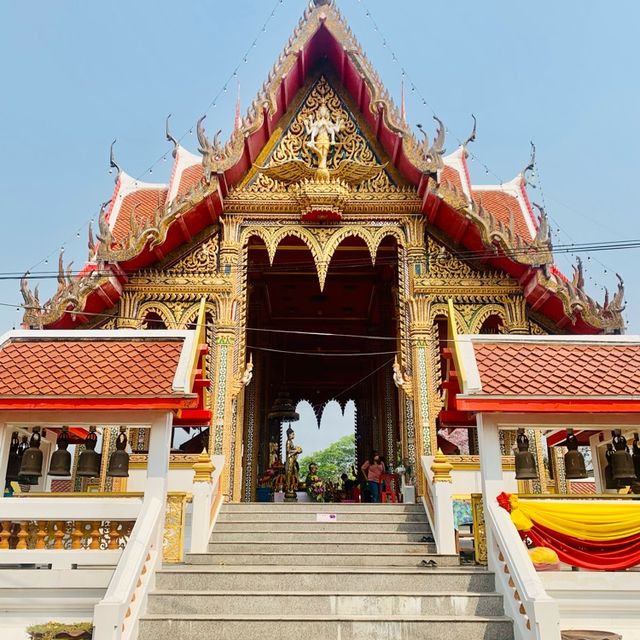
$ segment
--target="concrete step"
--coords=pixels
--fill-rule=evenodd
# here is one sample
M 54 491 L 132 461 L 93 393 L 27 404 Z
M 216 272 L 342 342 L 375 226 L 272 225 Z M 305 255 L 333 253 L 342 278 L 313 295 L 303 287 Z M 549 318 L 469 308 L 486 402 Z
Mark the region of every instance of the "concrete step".
M 423 594 L 414 592 L 402 593 L 380 592 L 376 594 L 357 592 L 329 592 L 271 593 L 249 592 L 157 591 L 149 596 L 147 612 L 151 614 L 182 614 L 271 615 L 275 612 L 284 613 L 297 611 L 304 612 L 312 611 L 317 615 L 385 615 L 389 616 L 412 615 L 499 616 L 504 614 L 501 596 L 496 594 L 467 592 L 442 592 Z
M 387 592 L 436 592 L 453 591 L 494 592 L 494 575 L 483 569 L 465 566 L 428 568 L 416 567 L 319 567 L 235 566 L 203 566 L 191 565 L 159 570 L 156 575 L 156 590 L 227 591 L 258 591 L 266 593 L 332 591 L 359 591 L 365 587 L 370 593 Z
M 456 616 L 321 616 L 317 615 L 309 616 L 294 615 L 220 616 L 188 614 L 169 616 L 157 614 L 144 616 L 140 621 L 139 640 L 201 640 L 205 637 L 209 640 L 227 640 L 231 638 L 276 638 L 280 640 L 298 640 L 302 637 L 324 640 L 363 640 L 372 638 L 390 640 L 439 640 L 446 639 L 485 640 L 513 640 L 512 622 L 504 617 Z
M 390 522 L 386 520 L 372 520 L 360 522 L 346 521 L 341 521 L 326 523 L 311 521 L 292 521 L 270 520 L 265 518 L 246 521 L 235 521 L 217 520 L 214 530 L 218 532 L 241 531 L 274 532 L 307 532 L 311 531 L 340 533 L 344 531 L 361 533 L 372 532 L 383 534 L 389 532 L 419 532 L 423 535 L 429 534 L 430 530 L 428 523 L 419 521 L 411 522 Z
M 312 539 L 297 542 L 283 541 L 278 538 L 263 542 L 242 542 L 234 540 L 210 542 L 208 550 L 211 553 L 234 553 L 238 554 L 275 552 L 280 553 L 308 553 L 312 554 L 333 553 L 384 554 L 388 553 L 413 555 L 426 553 L 435 554 L 436 550 L 435 544 L 381 540 L 373 542 L 351 542 L 345 541 L 340 537 L 336 537 L 337 541 L 319 541 Z
M 290 512 L 298 513 L 303 512 L 318 512 L 341 513 L 345 512 L 392 513 L 419 513 L 425 515 L 424 507 L 420 504 L 401 504 L 386 503 L 382 504 L 362 503 L 278 503 L 267 502 L 263 503 L 225 503 L 220 511 L 237 513 L 244 512 L 260 513 L 273 512 L 281 513 Z
M 437 566 L 459 566 L 459 558 L 456 554 L 448 556 L 425 553 L 418 555 L 399 553 L 358 553 L 353 551 L 345 552 L 329 552 L 314 554 L 307 551 L 295 552 L 272 552 L 220 553 L 187 554 L 185 561 L 189 564 L 204 564 L 232 566 L 296 566 L 307 567 L 338 566 L 353 567 L 364 566 L 417 567 L 422 560 L 437 562 Z
M 260 521 L 298 523 L 318 523 L 317 517 L 319 513 L 326 516 L 335 516 L 335 522 L 360 523 L 367 525 L 372 522 L 399 523 L 427 523 L 426 514 L 417 512 L 385 512 L 361 511 L 357 508 L 347 511 L 338 512 L 328 511 L 324 512 L 310 511 L 268 511 L 262 512 L 246 511 L 235 511 L 225 510 L 220 512 L 216 523 L 229 522 L 251 522 Z
M 302 531 L 285 532 L 251 531 L 242 530 L 234 531 L 222 531 L 216 526 L 210 538 L 210 544 L 221 542 L 254 543 L 302 543 L 307 542 L 356 544 L 405 543 L 417 543 L 426 544 L 422 540 L 422 536 L 433 537 L 429 529 L 422 532 L 385 532 L 381 534 L 377 532 L 364 532 L 360 529 L 350 530 L 343 528 L 339 530 L 318 531 L 314 529 L 306 529 Z

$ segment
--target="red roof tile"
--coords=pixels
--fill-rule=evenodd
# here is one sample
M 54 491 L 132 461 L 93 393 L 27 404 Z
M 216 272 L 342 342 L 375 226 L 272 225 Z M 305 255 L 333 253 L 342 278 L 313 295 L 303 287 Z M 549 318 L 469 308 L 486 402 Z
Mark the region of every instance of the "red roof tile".
M 636 344 L 536 343 L 512 342 L 508 343 L 474 342 L 473 346 L 482 387 L 482 393 L 509 396 L 623 396 L 640 395 L 640 345 Z
M 454 186 L 461 194 L 464 193 L 462 183 L 459 172 L 455 169 L 449 166 L 445 165 L 442 171 L 440 178 L 440 183 L 446 186 L 448 182 L 449 183 Z
M 532 236 L 517 198 L 503 191 L 498 190 L 486 191 L 472 191 L 474 200 L 480 204 L 507 227 L 510 225 L 510 220 L 511 212 L 513 213 L 514 223 L 516 233 L 522 238 L 528 241 L 532 240 Z
M 111 396 L 159 396 L 176 395 L 172 388 L 174 378 L 183 346 L 183 340 L 152 339 L 140 340 L 125 339 L 103 340 L 40 339 L 31 341 L 17 340 L 6 343 L 0 351 L 0 396 L 8 397 L 15 396 Z
M 177 196 L 180 196 L 186 193 L 194 186 L 200 182 L 203 177 L 203 169 L 201 164 L 197 164 L 186 168 L 182 173 L 180 177 L 180 182 L 178 187 Z
M 163 189 L 141 189 L 125 196 L 119 208 L 117 217 L 112 232 L 113 238 L 115 242 L 120 242 L 127 238 L 130 232 L 130 227 L 131 213 L 135 210 L 135 217 L 136 223 L 139 227 L 145 222 L 152 219 L 155 211 L 158 207 L 163 205 L 167 194 L 167 188 Z

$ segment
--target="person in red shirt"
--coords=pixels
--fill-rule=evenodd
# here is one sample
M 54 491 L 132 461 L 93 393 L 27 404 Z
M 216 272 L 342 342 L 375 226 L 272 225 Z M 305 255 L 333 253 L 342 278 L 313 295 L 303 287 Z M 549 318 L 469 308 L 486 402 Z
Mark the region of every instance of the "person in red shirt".
M 372 498 L 372 502 L 376 503 L 380 502 L 380 484 L 383 473 L 385 473 L 385 466 L 378 453 L 374 450 L 370 459 L 366 461 L 360 468 L 367 479 Z

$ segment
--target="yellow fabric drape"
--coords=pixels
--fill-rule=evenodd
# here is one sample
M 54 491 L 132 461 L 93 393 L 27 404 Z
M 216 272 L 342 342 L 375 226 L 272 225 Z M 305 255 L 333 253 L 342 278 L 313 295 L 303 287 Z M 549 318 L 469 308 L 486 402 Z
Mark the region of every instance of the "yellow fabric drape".
M 532 528 L 535 523 L 554 531 L 583 540 L 606 541 L 629 537 L 640 534 L 640 502 L 619 503 L 565 502 L 518 500 L 518 496 L 510 495 L 511 518 L 517 528 L 525 532 Z

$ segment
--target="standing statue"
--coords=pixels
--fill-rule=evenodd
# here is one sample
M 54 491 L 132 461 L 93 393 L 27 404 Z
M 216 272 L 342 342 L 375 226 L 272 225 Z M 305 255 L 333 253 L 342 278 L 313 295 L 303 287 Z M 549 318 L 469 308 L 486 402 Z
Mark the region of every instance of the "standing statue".
M 309 118 L 304 122 L 306 134 L 310 136 L 306 144 L 317 156 L 318 160 L 317 175 L 323 179 L 328 179 L 330 175 L 327 166 L 328 155 L 331 147 L 336 145 L 336 134 L 342 130 L 343 123 L 339 116 L 335 122 L 331 120 L 331 116 L 328 108 L 323 101 L 318 108 L 316 119 Z
M 272 440 L 269 444 L 269 468 L 273 468 L 277 462 L 280 462 L 279 458 L 278 449 L 279 449 L 277 441 Z
M 295 445 L 294 441 L 295 433 L 293 429 L 289 426 L 286 432 L 287 436 L 285 474 L 286 472 L 286 490 L 285 499 L 296 501 L 297 499 L 296 492 L 298 488 L 299 478 L 298 479 L 299 470 L 298 457 L 302 452 L 302 448 Z

